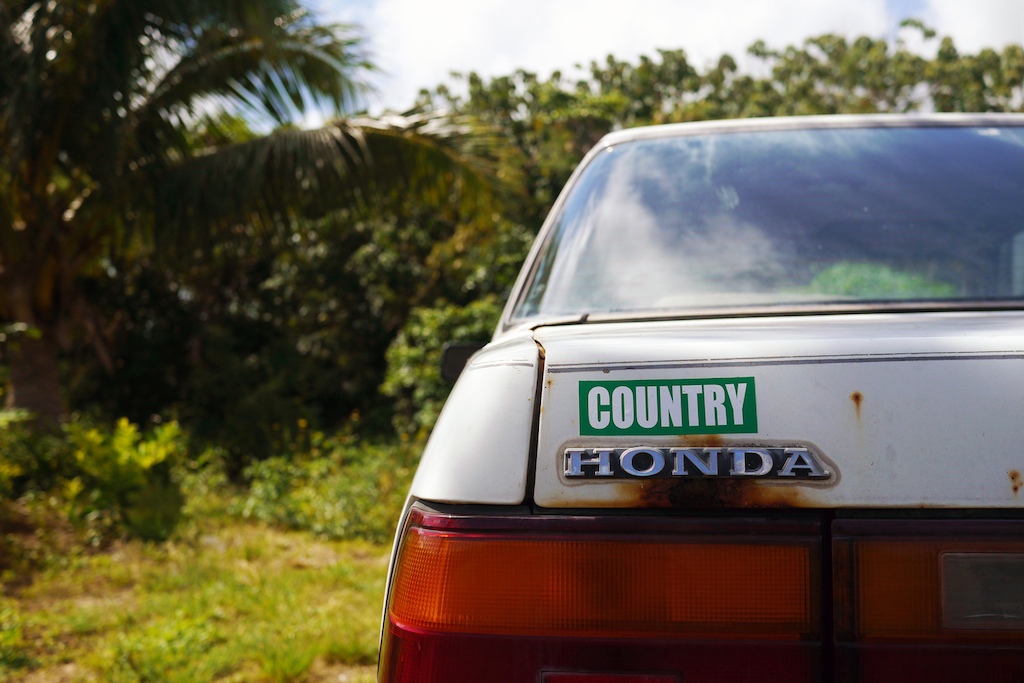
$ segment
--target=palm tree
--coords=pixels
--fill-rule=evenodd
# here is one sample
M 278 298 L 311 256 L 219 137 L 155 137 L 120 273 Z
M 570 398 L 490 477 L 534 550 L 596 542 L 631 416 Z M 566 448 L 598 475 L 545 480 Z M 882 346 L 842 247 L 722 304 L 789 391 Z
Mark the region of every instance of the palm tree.
M 321 24 L 292 0 L 0 0 L 0 326 L 29 331 L 6 341 L 7 406 L 30 409 L 44 421 L 56 421 L 65 411 L 57 369 L 58 350 L 74 331 L 84 331 L 107 364 L 103 325 L 78 284 L 109 255 L 170 248 L 234 222 L 274 226 L 300 210 L 308 214 L 383 195 L 401 182 L 417 191 L 438 191 L 443 183 L 459 182 L 471 192 L 480 189 L 487 170 L 473 153 L 471 130 L 433 116 L 336 120 L 315 131 L 286 125 L 313 107 L 347 113 L 359 103 L 371 67 L 351 26 Z M 231 115 L 277 131 L 239 142 L 229 129 Z

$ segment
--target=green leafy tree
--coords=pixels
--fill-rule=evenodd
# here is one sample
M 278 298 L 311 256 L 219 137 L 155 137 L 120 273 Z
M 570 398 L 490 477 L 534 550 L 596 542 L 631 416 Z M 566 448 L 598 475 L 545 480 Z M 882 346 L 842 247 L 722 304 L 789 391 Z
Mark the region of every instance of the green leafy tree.
M 295 219 L 406 192 L 442 198 L 458 183 L 471 195 L 487 170 L 470 150 L 471 129 L 434 116 L 339 119 L 316 131 L 286 125 L 314 107 L 345 113 L 357 106 L 369 66 L 351 27 L 320 24 L 294 0 L 68 0 L 64 2 L 3 1 L 0 5 L 0 280 L 0 324 L 23 324 L 37 333 L 14 338 L 4 349 L 9 371 L 6 400 L 9 406 L 28 409 L 51 423 L 65 411 L 57 365 L 58 351 L 83 331 L 107 369 L 114 368 L 114 353 L 108 343 L 111 326 L 89 299 L 87 281 L 110 270 L 113 257 L 129 262 L 151 253 L 192 255 L 197 244 L 210 243 L 220 230 L 251 224 L 265 230 L 291 226 Z M 239 136 L 227 111 L 278 129 L 269 135 Z
M 827 33 L 778 50 L 759 40 L 747 50 L 757 67 L 745 74 L 734 57 L 725 53 L 702 70 L 691 64 L 683 50 L 662 50 L 631 63 L 611 57 L 576 68 L 576 78 L 557 70 L 547 80 L 524 70 L 486 80 L 475 72 L 459 77 L 457 86 L 443 85 L 420 94 L 421 107 L 443 106 L 491 124 L 507 142 L 498 173 L 519 171 L 523 190 L 503 217 L 486 228 L 467 223 L 456 229 L 463 237 L 450 240 L 441 251 L 446 257 L 437 272 L 450 282 L 461 283 L 463 290 L 449 288 L 432 303 L 424 298 L 390 348 L 388 372 L 382 391 L 393 400 L 399 422 L 414 432 L 430 424 L 444 394 L 435 366 L 443 335 L 457 335 L 449 321 L 475 320 L 475 337 L 486 338 L 486 323 L 474 302 L 468 274 L 478 268 L 499 280 L 494 262 L 522 260 L 529 240 L 516 241 L 514 236 L 535 233 L 573 169 L 597 140 L 611 130 L 639 125 L 760 116 L 935 111 L 1020 111 L 1024 102 L 1024 48 L 1018 45 L 982 50 L 977 55 L 959 54 L 950 38 L 941 38 L 919 21 L 908 20 L 892 40 L 862 36 L 852 39 Z M 931 60 L 911 50 L 908 39 L 916 34 L 938 50 Z M 866 276 L 862 273 L 832 273 L 827 286 L 856 284 Z M 488 296 L 506 293 L 499 287 L 478 292 L 484 307 Z M 481 234 L 501 234 L 503 238 L 483 241 Z M 885 286 L 925 286 L 901 282 Z
M 434 307 L 415 309 L 404 327 L 388 350 L 388 372 L 381 391 L 395 402 L 394 429 L 405 437 L 426 436 L 439 413 L 450 388 L 442 378 L 440 371 L 440 359 L 444 343 L 488 340 L 499 319 L 502 307 L 501 301 L 492 296 L 487 296 L 462 307 L 441 302 Z

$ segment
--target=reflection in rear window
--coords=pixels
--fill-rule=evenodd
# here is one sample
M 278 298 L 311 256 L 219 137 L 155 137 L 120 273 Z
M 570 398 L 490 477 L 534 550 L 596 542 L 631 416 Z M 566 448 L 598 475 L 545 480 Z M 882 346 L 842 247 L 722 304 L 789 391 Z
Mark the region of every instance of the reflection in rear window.
M 576 182 L 547 238 L 514 317 L 776 305 L 780 307 L 833 302 L 1024 299 L 1024 127 L 923 127 L 741 132 L 649 139 L 620 144 L 597 155 Z

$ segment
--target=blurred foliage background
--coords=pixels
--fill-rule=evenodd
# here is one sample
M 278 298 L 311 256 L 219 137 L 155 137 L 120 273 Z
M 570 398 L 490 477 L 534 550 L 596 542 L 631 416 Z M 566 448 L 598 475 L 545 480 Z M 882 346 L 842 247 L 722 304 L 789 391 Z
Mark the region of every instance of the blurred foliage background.
M 638 125 L 738 117 L 876 112 L 1024 110 L 1024 47 L 1015 44 L 966 54 L 918 22 L 908 21 L 894 40 L 823 35 L 789 46 L 751 45 L 745 72 L 728 53 L 709 65 L 692 65 L 683 49 L 663 50 L 632 63 L 614 58 L 545 76 L 521 70 L 495 78 L 469 73 L 422 91 L 411 111 L 373 116 L 362 110 L 372 64 L 365 56 L 358 27 L 323 23 L 296 0 L 67 0 L 63 2 L 0 0 L 0 380 L 5 408 L 0 414 L 0 578 L 7 591 L 69 549 L 101 548 L 119 538 L 173 539 L 180 521 L 221 517 L 309 531 L 329 539 L 388 540 L 426 435 L 448 391 L 437 368 L 444 342 L 488 339 L 528 249 L 558 193 L 583 155 L 608 131 Z M 31 665 L 12 608 L 0 602 L 0 671 Z M 903 40 L 918 34 L 935 57 L 912 53 Z M 315 111 L 329 115 L 321 128 L 302 128 L 305 114 Z

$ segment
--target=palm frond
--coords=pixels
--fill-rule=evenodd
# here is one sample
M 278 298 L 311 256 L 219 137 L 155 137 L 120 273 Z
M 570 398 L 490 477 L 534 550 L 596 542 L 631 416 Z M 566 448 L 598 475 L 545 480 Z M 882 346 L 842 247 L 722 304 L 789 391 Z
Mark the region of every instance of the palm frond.
M 337 112 L 352 110 L 366 91 L 365 76 L 372 68 L 361 48 L 361 38 L 352 26 L 319 24 L 294 0 L 100 0 L 92 2 L 3 2 L 0 40 L 0 120 L 6 149 L 15 162 L 48 158 L 41 141 L 54 142 L 65 153 L 107 184 L 114 182 L 118 165 L 128 165 L 152 154 L 181 153 L 187 140 L 178 133 L 210 111 L 223 107 L 280 125 L 302 116 L 311 106 Z M 48 130 L 46 137 L 29 133 L 38 130 Z
M 255 221 L 269 227 L 280 223 L 284 206 L 311 218 L 345 207 L 356 209 L 381 208 L 397 205 L 411 194 L 439 206 L 456 201 L 464 211 L 478 210 L 507 189 L 509 180 L 498 177 L 493 161 L 497 137 L 471 121 L 437 114 L 337 120 L 317 130 L 282 129 L 266 137 L 216 150 L 186 161 L 153 181 L 158 189 L 157 205 L 164 208 L 157 221 L 155 238 L 173 244 L 186 232 L 194 231 L 201 216 L 210 219 L 210 228 L 235 222 Z
M 155 118 L 184 113 L 192 115 L 214 104 L 226 104 L 228 108 L 240 109 L 257 117 L 270 118 L 279 125 L 292 121 L 308 107 L 311 96 L 318 105 L 327 105 L 336 111 L 343 111 L 354 106 L 365 93 L 364 74 L 372 69 L 359 47 L 359 37 L 355 29 L 346 25 L 307 27 L 301 24 L 283 24 L 280 31 L 267 37 L 208 31 L 197 37 L 195 45 L 154 81 L 133 107 L 132 124 L 140 128 L 155 125 Z

